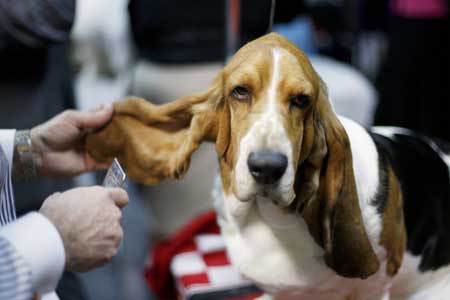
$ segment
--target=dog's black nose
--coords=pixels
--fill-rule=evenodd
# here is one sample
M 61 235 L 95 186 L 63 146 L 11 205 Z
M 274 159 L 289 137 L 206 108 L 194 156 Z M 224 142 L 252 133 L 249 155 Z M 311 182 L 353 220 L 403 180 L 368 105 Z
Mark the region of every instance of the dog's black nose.
M 250 153 L 247 161 L 249 170 L 255 181 L 261 184 L 271 184 L 277 182 L 281 178 L 285 171 L 288 163 L 287 157 L 281 153 L 267 149 L 263 149 L 255 152 Z

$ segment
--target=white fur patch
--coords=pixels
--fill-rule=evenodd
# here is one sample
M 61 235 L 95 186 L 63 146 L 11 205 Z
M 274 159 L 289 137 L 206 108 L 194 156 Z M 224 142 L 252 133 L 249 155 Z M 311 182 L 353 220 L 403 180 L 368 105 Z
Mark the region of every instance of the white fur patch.
M 385 257 L 384 249 L 380 246 L 379 241 L 382 228 L 382 221 L 380 216 L 377 211 L 377 207 L 372 204 L 379 187 L 379 170 L 378 153 L 375 145 L 372 139 L 365 129 L 355 122 L 339 115 L 339 119 L 344 127 L 350 142 L 353 160 L 353 167 L 360 208 L 362 213 L 363 223 L 374 251 L 382 261 Z
M 279 289 L 292 289 L 305 294 L 305 290 L 317 286 L 319 290 L 322 282 L 327 282 L 334 277 L 333 271 L 325 265 L 322 257 L 323 251 L 310 236 L 306 225 L 302 218 L 296 217 L 288 226 L 280 228 L 269 226 L 272 222 L 276 223 L 284 221 L 275 219 L 268 223 L 256 201 L 245 203 L 249 205 L 245 223 L 236 222 L 238 212 L 234 208 L 242 203 L 232 195 L 224 197 L 223 202 L 225 214 L 225 221 L 222 225 L 221 229 L 226 242 L 230 258 L 241 273 L 271 293 L 275 293 Z M 273 210 L 280 210 L 279 206 L 273 206 Z
M 224 195 L 215 201 L 220 217 L 219 222 L 231 261 L 240 273 L 274 296 L 273 299 L 332 300 L 347 300 L 349 294 L 356 292 L 359 296 L 353 299 L 363 300 L 383 300 L 385 296 L 386 278 L 381 270 L 369 279 L 362 281 L 339 276 L 324 263 L 323 256 L 323 249 L 317 245 L 309 233 L 307 226 L 303 219 L 293 214 L 287 217 L 280 207 L 271 204 L 263 199 L 243 203 L 232 195 Z M 244 206 L 245 214 L 241 213 Z M 384 262 L 381 268 L 385 268 Z
M 426 299 L 439 300 L 446 300 L 450 299 L 450 266 L 442 267 L 435 271 L 429 271 L 422 273 L 417 270 L 420 263 L 421 257 L 419 256 L 414 256 L 409 253 L 405 253 L 402 265 L 396 277 L 393 279 L 391 291 L 391 300 L 422 300 Z

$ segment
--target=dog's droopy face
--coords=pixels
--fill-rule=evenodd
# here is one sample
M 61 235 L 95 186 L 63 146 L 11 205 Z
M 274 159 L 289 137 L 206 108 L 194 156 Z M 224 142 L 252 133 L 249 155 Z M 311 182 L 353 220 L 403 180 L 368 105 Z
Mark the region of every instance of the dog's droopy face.
M 313 108 L 317 101 L 319 86 L 318 79 L 304 56 L 299 57 L 285 49 L 268 43 L 263 45 L 258 49 L 242 49 L 223 71 L 224 96 L 229 107 L 230 119 L 230 137 L 229 162 L 231 172 L 230 191 L 241 201 L 248 201 L 253 199 L 257 196 L 265 196 L 281 206 L 289 206 L 296 196 L 294 189 L 295 176 L 301 157 L 303 147 L 311 147 L 311 142 L 303 144 L 305 132 L 311 124 L 306 122 L 311 116 Z

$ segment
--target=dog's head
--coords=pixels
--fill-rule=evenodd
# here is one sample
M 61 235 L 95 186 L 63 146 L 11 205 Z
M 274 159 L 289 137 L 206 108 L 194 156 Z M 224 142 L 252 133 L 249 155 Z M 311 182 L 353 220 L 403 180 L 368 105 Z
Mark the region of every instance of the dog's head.
M 87 145 L 94 157 L 103 160 L 116 156 L 126 166 L 130 176 L 144 183 L 155 183 L 164 178 L 178 178 L 187 171 L 190 156 L 204 140 L 215 142 L 220 162 L 222 183 L 225 194 L 234 194 L 239 201 L 251 201 L 259 196 L 265 196 L 281 206 L 288 207 L 304 218 L 315 241 L 324 248 L 326 263 L 340 275 L 365 278 L 378 270 L 379 264 L 364 229 L 354 180 L 351 149 L 347 135 L 331 106 L 324 83 L 320 79 L 303 53 L 287 40 L 276 34 L 269 34 L 248 44 L 239 50 L 222 71 L 208 90 L 161 106 L 155 106 L 141 99 L 133 99 L 116 104 L 116 114 L 109 126 L 100 132 L 89 136 Z

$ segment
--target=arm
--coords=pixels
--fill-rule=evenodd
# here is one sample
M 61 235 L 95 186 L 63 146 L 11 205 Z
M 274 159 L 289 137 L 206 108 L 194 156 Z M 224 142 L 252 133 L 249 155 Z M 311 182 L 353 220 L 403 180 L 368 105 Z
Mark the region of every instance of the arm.
M 62 240 L 55 226 L 45 217 L 38 213 L 31 213 L 5 226 L 0 228 L 0 252 L 4 252 L 6 256 L 0 255 L 0 268 L 7 271 L 0 272 L 0 299 L 32 299 L 23 297 L 21 293 L 28 294 L 35 291 L 42 293 L 50 292 L 55 289 L 66 263 L 64 248 Z M 10 289 L 6 292 L 7 288 L 3 289 L 1 284 Z
M 123 237 L 123 233 L 120 222 L 121 216 L 121 210 L 128 202 L 127 192 L 119 188 L 87 187 L 73 189 L 63 193 L 56 193 L 46 199 L 39 212 L 30 213 L 0 228 L 0 254 L 2 253 L 2 243 L 7 246 L 3 252 L 9 254 L 8 257 L 14 259 L 13 263 L 0 255 L 0 286 L 14 285 L 16 278 L 20 277 L 20 289 L 10 289 L 7 293 L 0 289 L 0 300 L 16 300 L 22 290 L 46 294 L 54 290 L 64 269 L 79 272 L 89 271 L 110 261 L 117 251 Z M 7 279 L 12 278 L 12 282 Z
M 74 22 L 75 12 L 75 0 L 2 0 L 0 3 L 0 38 L 6 34 L 23 43 L 29 46 L 37 46 L 53 42 L 63 42 L 69 39 L 71 29 Z
M 0 300 L 13 299 L 31 299 L 31 291 L 45 292 L 54 290 L 65 264 L 65 253 L 61 238 L 54 225 L 42 215 L 37 213 L 31 213 L 15 221 L 14 200 L 12 194 L 10 172 L 13 153 L 15 130 L 0 130 L 0 170 L 1 174 L 0 203 L 0 224 L 6 226 L 0 227 Z M 47 253 L 52 253 L 51 257 Z
M 105 263 L 112 259 L 123 237 L 123 232 L 120 224 L 121 208 L 127 204 L 128 196 L 124 190 L 117 188 L 92 187 L 73 189 L 63 193 L 57 193 L 47 198 L 38 213 L 31 213 L 14 221 L 14 214 L 0 224 L 6 226 L 0 227 L 0 300 L 13 299 L 13 300 L 30 299 L 29 295 L 30 291 L 45 294 L 54 290 L 64 268 L 73 271 L 88 271 Z M 70 111 L 62 114 L 36 128 L 34 137 L 37 146 L 39 162 L 38 171 L 46 175 L 75 174 L 101 166 L 87 158 L 82 148 L 82 138 L 85 132 L 103 124 L 108 121 L 112 114 L 112 106 L 105 107 L 85 112 Z M 0 175 L 9 175 L 14 145 L 14 137 L 18 134 L 13 130 L 0 130 L 0 170 L 6 168 Z M 3 176 L 0 181 L 0 218 L 6 206 L 13 209 L 14 202 L 11 195 L 4 196 L 4 191 L 11 188 L 10 177 Z

